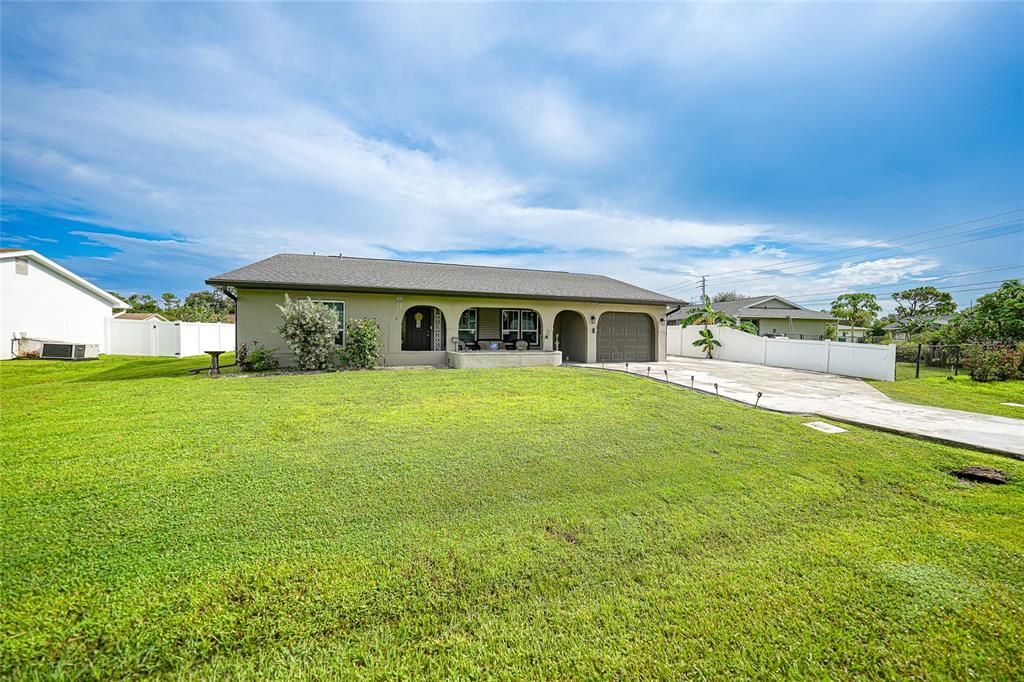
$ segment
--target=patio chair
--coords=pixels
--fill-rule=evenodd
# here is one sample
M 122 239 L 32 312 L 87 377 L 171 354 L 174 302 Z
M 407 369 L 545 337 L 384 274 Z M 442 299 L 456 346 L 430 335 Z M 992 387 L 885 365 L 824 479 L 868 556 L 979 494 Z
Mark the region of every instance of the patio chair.
M 520 351 L 524 351 L 529 349 L 529 342 L 520 338 L 519 340 L 515 341 L 515 350 Z
M 461 338 L 457 337 L 452 337 L 451 340 L 454 345 L 456 351 L 467 351 L 467 344 Z
M 487 339 L 483 340 L 478 340 L 478 347 L 480 351 L 503 351 L 506 349 L 505 344 L 503 341 L 496 339 Z

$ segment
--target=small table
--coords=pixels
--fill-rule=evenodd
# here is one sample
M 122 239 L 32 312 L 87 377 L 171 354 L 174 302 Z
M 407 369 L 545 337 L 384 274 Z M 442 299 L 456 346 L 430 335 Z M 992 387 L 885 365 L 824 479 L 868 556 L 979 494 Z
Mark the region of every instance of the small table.
M 209 372 L 209 374 L 213 375 L 220 374 L 219 356 L 225 351 L 203 351 L 207 354 L 211 356 L 211 362 Z

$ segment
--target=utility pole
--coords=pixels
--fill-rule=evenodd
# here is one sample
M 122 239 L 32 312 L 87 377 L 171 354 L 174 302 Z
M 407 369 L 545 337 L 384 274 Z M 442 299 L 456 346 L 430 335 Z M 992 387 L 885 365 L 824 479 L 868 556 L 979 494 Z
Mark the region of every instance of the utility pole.
M 706 292 L 706 283 L 707 275 L 701 276 L 700 284 L 702 300 L 702 303 L 707 303 L 708 299 Z

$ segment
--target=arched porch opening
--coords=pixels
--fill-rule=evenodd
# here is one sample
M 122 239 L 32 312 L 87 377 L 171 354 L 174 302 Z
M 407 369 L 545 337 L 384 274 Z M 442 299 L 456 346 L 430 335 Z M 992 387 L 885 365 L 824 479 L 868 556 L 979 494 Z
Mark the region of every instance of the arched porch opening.
M 554 338 L 554 349 L 562 352 L 563 361 L 572 362 L 586 362 L 587 348 L 587 325 L 585 317 L 579 312 L 572 310 L 563 310 L 556 315 L 552 327 Z
M 421 305 L 408 308 L 403 315 L 401 333 L 401 351 L 445 351 L 446 329 L 445 319 L 441 310 L 432 306 Z

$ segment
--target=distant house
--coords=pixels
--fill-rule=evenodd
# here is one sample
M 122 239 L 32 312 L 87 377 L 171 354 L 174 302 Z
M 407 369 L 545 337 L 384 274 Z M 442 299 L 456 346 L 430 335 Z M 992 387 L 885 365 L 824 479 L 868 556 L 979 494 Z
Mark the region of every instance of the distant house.
M 830 313 L 812 310 L 791 302 L 777 295 L 769 295 L 711 304 L 714 309 L 723 313 L 754 324 L 760 336 L 782 336 L 798 339 L 819 339 L 825 336 L 827 325 L 837 325 L 838 319 Z M 677 324 L 692 312 L 695 308 L 684 308 L 669 315 L 670 323 Z
M 114 315 L 114 319 L 123 320 L 148 321 L 152 320 L 167 321 L 163 316 L 158 313 L 144 312 L 134 313 L 136 312 L 125 312 Z
M 885 325 L 883 329 L 891 334 L 893 339 L 898 340 L 909 340 L 910 335 L 899 331 L 904 323 L 913 320 L 917 321 L 932 320 L 940 327 L 948 324 L 955 315 L 949 314 L 941 315 L 921 315 L 910 318 L 903 318 Z
M 105 321 L 112 317 L 114 309 L 129 308 L 126 303 L 33 250 L 15 249 L 0 249 L 0 358 L 9 359 L 15 356 L 16 339 L 31 339 L 79 344 L 99 345 L 99 352 L 105 352 Z

